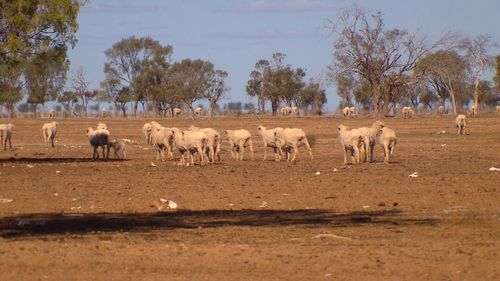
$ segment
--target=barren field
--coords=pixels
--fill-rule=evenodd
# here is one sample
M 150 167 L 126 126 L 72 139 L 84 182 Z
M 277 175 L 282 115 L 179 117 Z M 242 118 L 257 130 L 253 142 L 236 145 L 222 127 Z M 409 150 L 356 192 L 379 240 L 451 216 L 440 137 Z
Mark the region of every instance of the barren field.
M 399 135 L 393 163 L 383 164 L 381 147 L 376 148 L 376 162 L 344 167 L 342 150 L 337 139 L 336 127 L 341 123 L 353 127 L 370 125 L 374 120 L 361 118 L 348 120 L 332 117 L 273 118 L 265 117 L 220 118 L 212 120 L 157 120 L 163 125 L 184 128 L 192 124 L 219 130 L 243 128 L 254 133 L 255 161 L 232 161 L 224 143 L 223 162 L 204 166 L 177 166 L 177 160 L 156 161 L 154 152 L 147 144 L 141 130 L 143 124 L 153 119 L 104 119 L 113 137 L 133 140 L 127 147 L 129 160 L 91 161 L 92 150 L 85 135 L 85 127 L 97 125 L 98 119 L 59 120 L 57 143 L 54 150 L 44 143 L 40 128 L 45 121 L 24 119 L 0 120 L 1 123 L 13 122 L 16 126 L 12 139 L 13 150 L 0 151 L 0 200 L 0 208 L 0 280 L 491 280 L 500 280 L 500 171 L 489 171 L 490 166 L 500 168 L 500 115 L 469 119 L 466 135 L 457 136 L 452 117 L 419 117 L 408 120 L 397 118 L 382 120 Z M 263 147 L 255 128 L 260 125 L 303 128 L 313 141 L 314 160 L 310 161 L 305 150 L 300 150 L 296 163 L 275 162 L 269 148 L 268 161 L 262 161 Z M 171 200 L 178 204 L 178 210 L 159 210 L 159 198 Z M 416 171 L 420 177 L 407 177 Z

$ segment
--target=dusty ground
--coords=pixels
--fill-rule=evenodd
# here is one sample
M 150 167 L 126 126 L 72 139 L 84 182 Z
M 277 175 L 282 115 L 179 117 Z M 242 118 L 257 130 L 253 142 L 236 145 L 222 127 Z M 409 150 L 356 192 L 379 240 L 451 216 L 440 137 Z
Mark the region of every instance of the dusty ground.
M 315 139 L 313 162 L 309 161 L 306 152 L 301 150 L 297 163 L 262 161 L 262 142 L 255 135 L 256 161 L 234 162 L 224 150 L 223 162 L 216 165 L 181 167 L 174 161 L 154 162 L 154 153 L 146 144 L 140 128 L 148 119 L 105 119 L 114 137 L 130 139 L 136 143 L 128 146 L 129 161 L 91 161 L 91 147 L 83 132 L 87 126 L 94 126 L 98 120 L 60 120 L 57 148 L 53 149 L 42 143 L 41 120 L 12 120 L 17 127 L 13 139 L 14 151 L 0 151 L 0 198 L 15 201 L 0 204 L 0 280 L 500 280 L 500 172 L 487 170 L 492 166 L 500 168 L 500 116 L 484 116 L 470 121 L 466 136 L 457 136 L 451 117 L 424 117 L 405 120 L 399 118 L 383 120 L 399 137 L 395 160 L 391 165 L 382 163 L 381 149 L 376 150 L 377 162 L 347 167 L 342 166 L 342 151 L 336 137 L 336 126 L 341 123 L 352 126 L 371 125 L 371 119 L 346 120 L 331 117 L 303 118 L 242 117 L 217 119 L 212 121 L 158 120 L 165 126 L 187 127 L 192 124 L 220 129 L 245 128 L 256 134 L 256 125 L 301 127 Z M 159 211 L 156 202 L 161 198 L 172 200 L 179 205 L 178 211 Z M 417 179 L 407 177 L 415 171 L 420 175 Z

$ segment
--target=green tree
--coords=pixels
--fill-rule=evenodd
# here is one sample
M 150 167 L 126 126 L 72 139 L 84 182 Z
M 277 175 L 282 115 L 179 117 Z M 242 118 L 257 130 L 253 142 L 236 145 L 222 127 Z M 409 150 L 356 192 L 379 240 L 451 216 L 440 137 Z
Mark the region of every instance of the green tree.
M 302 89 L 300 91 L 298 95 L 299 97 L 299 103 L 304 112 L 304 115 L 308 115 L 310 112 L 310 110 L 316 114 L 321 115 L 324 105 L 327 101 L 326 94 L 325 90 L 321 88 L 320 84 L 315 82 L 311 79 L 307 85 Z
M 162 46 L 159 42 L 149 38 L 137 38 L 133 36 L 122 40 L 115 44 L 109 49 L 105 51 L 106 60 L 104 68 L 106 78 L 111 84 L 115 83 L 119 84 L 118 88 L 127 90 L 122 92 L 127 92 L 126 96 L 131 97 L 130 101 L 134 101 L 133 108 L 133 116 L 137 115 L 138 104 L 141 103 L 145 111 L 146 95 L 148 84 L 144 83 L 145 79 L 137 79 L 155 64 L 163 64 L 169 61 L 173 50 L 172 46 Z
M 75 92 L 71 91 L 64 91 L 58 96 L 57 101 L 63 105 L 65 111 L 64 112 L 64 116 L 67 117 L 72 117 L 73 115 L 75 105 L 78 103 L 78 97 Z
M 7 108 L 8 114 L 10 118 L 14 118 L 14 105 L 21 100 L 23 96 L 22 91 L 22 84 L 21 80 L 22 70 L 22 64 L 18 61 L 4 61 L 0 57 L 0 119 L 2 116 L 2 110 L 4 106 Z
M 495 83 L 495 88 L 497 92 L 500 92 L 500 55 L 499 55 L 495 57 L 496 66 L 495 67 L 495 74 L 493 78 L 493 82 Z
M 209 104 L 208 113 L 208 119 L 212 118 L 215 109 L 218 102 L 223 96 L 223 95 L 228 89 L 225 84 L 225 80 L 228 76 L 227 72 L 223 70 L 217 70 L 209 72 L 209 86 L 205 92 L 203 97 L 207 99 Z

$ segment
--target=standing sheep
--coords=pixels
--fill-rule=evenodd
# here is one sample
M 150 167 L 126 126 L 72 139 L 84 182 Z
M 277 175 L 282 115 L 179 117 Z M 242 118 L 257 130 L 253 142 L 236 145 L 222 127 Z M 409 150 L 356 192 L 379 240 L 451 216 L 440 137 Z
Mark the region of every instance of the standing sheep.
M 468 111 L 469 115 L 473 118 L 475 118 L 478 112 L 478 110 L 477 106 L 473 105 L 473 107 L 472 105 Z
M 244 129 L 239 130 L 225 130 L 223 134 L 226 138 L 230 146 L 232 158 L 236 160 L 242 161 L 244 156 L 245 148 L 249 147 L 251 155 L 252 162 L 254 158 L 254 154 L 253 147 L 250 132 Z
M 154 125 L 151 130 L 151 144 L 156 148 L 157 154 L 156 160 L 159 160 L 161 155 L 161 161 L 165 161 L 164 151 L 167 150 L 169 157 L 173 157 L 173 140 L 171 134 L 172 128 L 168 128 L 160 126 L 160 127 Z
M 151 137 L 152 126 L 151 123 L 145 123 L 142 128 L 142 131 L 146 138 L 148 144 L 152 144 Z
M 44 139 L 45 143 L 47 143 L 50 139 L 51 145 L 54 149 L 55 145 L 56 144 L 54 144 L 57 131 L 57 122 L 55 121 L 52 122 L 44 124 L 42 128 L 42 132 Z
M 384 123 L 378 120 L 374 122 L 370 128 L 366 127 L 362 127 L 357 129 L 360 133 L 363 138 L 363 145 L 362 150 L 364 153 L 364 155 L 361 160 L 364 162 L 368 161 L 367 160 L 367 156 L 369 155 L 369 161 L 373 163 L 373 158 L 374 150 L 377 139 L 377 135 L 380 130 L 384 127 Z
M 122 140 L 118 140 L 114 139 L 110 141 L 109 142 L 108 144 L 111 149 L 112 147 L 114 151 L 114 155 L 115 159 L 126 159 L 127 157 L 127 152 L 125 142 Z
M 267 158 L 267 147 L 271 147 L 274 151 L 275 157 L 275 161 L 280 161 L 281 159 L 280 150 L 277 145 L 275 139 L 275 132 L 283 130 L 283 128 L 279 127 L 277 127 L 273 129 L 266 129 L 264 126 L 260 125 L 257 128 L 258 131 L 258 135 L 262 138 L 264 147 L 264 156 L 263 160 L 264 162 Z
M 203 112 L 203 108 L 201 107 L 197 107 L 199 108 L 194 109 L 193 114 L 193 118 L 197 118 L 202 116 Z
M 403 107 L 402 111 L 404 119 L 407 119 L 412 118 L 413 113 L 414 115 L 414 110 L 410 107 L 405 107 L 407 106 Z
M 463 134 L 465 133 L 466 121 L 466 116 L 462 114 L 461 114 L 457 116 L 455 120 L 455 124 L 457 128 L 457 133 L 459 134 Z
M 281 108 L 281 112 L 282 116 L 289 116 L 291 114 L 291 110 L 293 110 L 288 106 L 283 107 Z
M 9 123 L 7 124 L 0 124 L 0 145 L 3 145 L 5 151 L 6 149 L 7 151 L 7 141 L 9 144 L 9 148 L 12 149 L 11 140 L 12 132 L 15 127 L 16 126 L 10 123 Z
M 199 128 L 195 126 L 190 126 L 188 130 L 191 131 L 199 131 L 204 132 L 207 136 L 207 149 L 209 162 L 214 163 L 216 158 L 220 163 L 221 159 L 220 157 L 221 145 L 222 141 L 221 136 L 217 130 L 210 128 Z
M 351 114 L 350 107 L 346 107 L 348 106 L 344 107 L 342 111 L 344 118 L 348 119 L 349 117 L 350 119 Z
M 100 121 L 97 125 L 96 130 L 108 130 L 108 128 L 106 124 L 101 122 Z
M 171 136 L 177 148 L 181 155 L 180 165 L 187 164 L 184 155 L 187 151 L 190 155 L 191 164 L 194 165 L 194 154 L 197 153 L 200 155 L 200 165 L 204 165 L 205 161 L 204 156 L 207 145 L 208 139 L 207 135 L 203 132 L 199 131 L 182 131 L 176 128 L 172 128 L 171 132 Z
M 51 109 L 49 112 L 49 118 L 51 119 L 55 118 L 56 112 L 54 109 Z
M 180 116 L 182 112 L 180 108 L 173 108 L 173 117 L 178 117 Z
M 442 106 L 439 106 L 438 110 L 438 114 L 442 116 L 444 113 L 444 109 L 445 111 L 444 106 L 440 105 Z
M 93 159 L 97 159 L 99 158 L 98 147 L 102 147 L 103 157 L 106 161 L 108 159 L 109 155 L 110 148 L 109 147 L 109 131 L 105 129 L 98 129 L 94 130 L 93 128 L 89 127 L 86 131 L 86 135 L 88 136 L 89 140 L 90 143 L 93 148 Z
M 275 141 L 277 146 L 281 153 L 283 153 L 282 148 L 283 147 L 285 148 L 287 161 L 295 161 L 298 154 L 298 147 L 305 146 L 308 151 L 311 160 L 313 160 L 313 154 L 306 135 L 302 129 L 294 128 L 286 128 L 284 129 L 275 131 Z M 289 155 L 291 149 L 293 151 L 293 155 L 290 159 Z
M 395 133 L 392 129 L 385 127 L 378 131 L 377 136 L 377 143 L 378 143 L 383 146 L 384 152 L 384 162 L 387 163 L 392 159 L 394 150 L 397 142 L 396 134 Z
M 496 113 L 500 113 L 500 105 L 497 105 L 496 108 Z
M 351 163 L 356 164 L 360 163 L 360 148 L 364 145 L 363 138 L 360 131 L 355 129 L 351 130 L 348 127 L 341 124 L 338 127 L 338 134 L 339 140 L 341 144 L 344 155 L 344 164 L 347 165 L 347 155 L 351 156 Z

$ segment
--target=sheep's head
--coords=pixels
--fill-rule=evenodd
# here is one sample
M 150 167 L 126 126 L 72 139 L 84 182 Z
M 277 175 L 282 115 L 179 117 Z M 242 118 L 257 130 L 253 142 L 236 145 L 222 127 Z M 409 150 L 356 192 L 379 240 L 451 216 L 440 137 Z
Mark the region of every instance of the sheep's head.
M 378 120 L 374 122 L 372 126 L 372 128 L 378 130 L 376 131 L 380 130 L 385 127 L 384 123 Z
M 94 132 L 93 128 L 89 127 L 86 129 L 86 134 L 88 137 L 91 133 L 92 135 L 93 130 Z
M 338 125 L 337 130 L 338 128 L 338 131 L 348 130 L 348 127 L 342 124 Z

